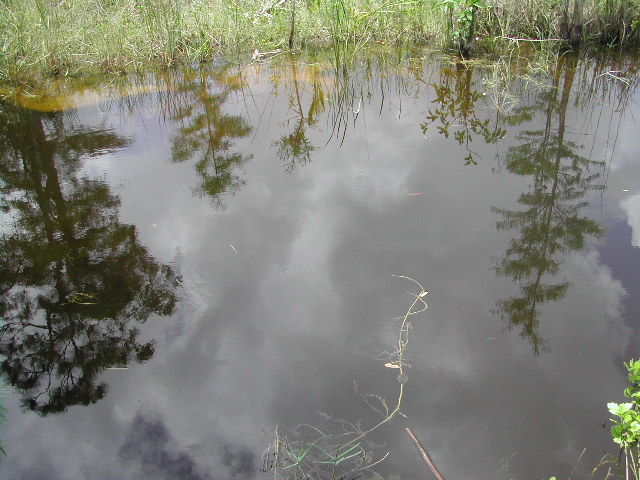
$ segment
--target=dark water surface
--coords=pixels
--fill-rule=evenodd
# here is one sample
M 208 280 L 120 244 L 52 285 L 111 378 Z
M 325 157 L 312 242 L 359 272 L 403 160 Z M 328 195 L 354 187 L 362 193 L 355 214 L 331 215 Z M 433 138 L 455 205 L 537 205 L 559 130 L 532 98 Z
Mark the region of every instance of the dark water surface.
M 0 105 L 0 187 L 2 191 L 1 286 L 3 324 L 0 345 L 8 411 L 2 435 L 7 452 L 0 469 L 6 479 L 241 479 L 294 477 L 297 468 L 270 469 L 276 456 L 284 467 L 298 461 L 311 478 L 325 478 L 333 460 L 339 478 L 432 479 L 405 428 L 414 431 L 446 479 L 567 479 L 585 448 L 573 478 L 586 478 L 606 451 L 618 453 L 609 435 L 607 401 L 621 401 L 626 379 L 621 362 L 638 355 L 640 300 L 640 184 L 637 65 L 631 58 L 612 60 L 562 58 L 547 74 L 518 70 L 524 64 L 464 65 L 434 57 L 376 52 L 338 70 L 319 58 L 276 58 L 272 62 L 187 69 L 88 87 L 53 82 L 47 96 L 24 94 L 21 108 L 8 103 Z M 404 375 L 384 365 L 394 362 L 402 316 L 422 289 L 395 274 L 411 277 L 425 286 L 429 309 L 410 317 Z M 363 438 L 358 436 L 380 422 L 396 405 L 401 386 L 404 380 L 400 413 Z M 369 471 L 351 471 L 389 455 Z M 351 441 L 342 451 L 325 451 Z

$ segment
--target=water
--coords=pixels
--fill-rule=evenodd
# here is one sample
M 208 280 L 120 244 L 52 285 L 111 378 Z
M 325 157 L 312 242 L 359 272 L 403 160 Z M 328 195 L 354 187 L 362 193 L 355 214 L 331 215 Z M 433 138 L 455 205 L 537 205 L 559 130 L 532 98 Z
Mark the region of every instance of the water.
M 19 106 L 3 103 L 0 124 L 2 211 L 3 372 L 6 378 L 3 477 L 10 479 L 234 479 L 271 478 L 274 451 L 284 467 L 296 462 L 314 478 L 328 478 L 329 460 L 337 464 L 338 478 L 427 479 L 431 474 L 404 428 L 410 428 L 448 479 L 569 478 L 586 478 L 606 451 L 618 454 L 609 434 L 607 402 L 621 401 L 626 378 L 621 362 L 638 355 L 640 208 L 637 118 L 639 110 L 635 59 L 562 58 L 547 74 L 522 72 L 520 59 L 509 65 L 463 65 L 426 54 L 375 52 L 337 70 L 321 57 L 285 58 L 243 66 L 196 67 L 91 86 L 52 81 L 45 97 L 26 91 Z M 402 317 L 422 290 L 410 277 L 427 289 L 428 310 L 409 317 L 411 328 L 401 333 Z M 407 342 L 404 371 L 384 364 L 395 364 L 399 338 Z M 400 412 L 363 438 L 357 438 L 393 412 L 401 394 Z M 277 469 L 278 478 L 293 477 L 294 467 Z M 382 460 L 368 470 L 353 471 L 353 467 Z M 352 441 L 340 451 L 325 450 Z

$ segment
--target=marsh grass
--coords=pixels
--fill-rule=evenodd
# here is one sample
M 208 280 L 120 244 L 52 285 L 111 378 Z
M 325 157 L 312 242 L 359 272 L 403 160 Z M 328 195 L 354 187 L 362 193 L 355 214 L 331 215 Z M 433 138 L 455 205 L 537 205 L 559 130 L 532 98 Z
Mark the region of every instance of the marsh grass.
M 452 15 L 461 15 L 457 9 L 446 7 L 438 0 L 72 0 L 1 0 L 0 5 L 0 80 L 27 80 L 39 75 L 73 75 L 87 71 L 108 72 L 131 72 L 153 64 L 168 66 L 181 62 L 207 60 L 222 52 L 239 59 L 248 58 L 255 49 L 262 51 L 280 48 L 295 49 L 312 45 L 334 45 L 336 54 L 370 43 L 429 45 L 441 48 L 451 44 Z M 518 0 L 488 0 L 486 8 L 476 11 L 474 48 L 481 52 L 500 52 L 515 41 L 533 39 L 553 42 L 559 31 L 558 0 L 526 0 L 525 8 Z M 585 0 L 584 35 L 611 45 L 638 42 L 639 0 Z

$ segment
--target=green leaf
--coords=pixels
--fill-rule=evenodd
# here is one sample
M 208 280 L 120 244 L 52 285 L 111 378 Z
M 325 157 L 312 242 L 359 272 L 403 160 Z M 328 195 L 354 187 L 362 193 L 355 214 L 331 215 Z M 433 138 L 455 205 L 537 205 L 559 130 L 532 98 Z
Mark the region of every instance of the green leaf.
M 625 403 L 621 404 L 613 403 L 608 403 L 607 405 L 609 412 L 615 415 L 622 417 L 625 413 L 626 412 L 630 411 L 633 405 L 632 403 Z

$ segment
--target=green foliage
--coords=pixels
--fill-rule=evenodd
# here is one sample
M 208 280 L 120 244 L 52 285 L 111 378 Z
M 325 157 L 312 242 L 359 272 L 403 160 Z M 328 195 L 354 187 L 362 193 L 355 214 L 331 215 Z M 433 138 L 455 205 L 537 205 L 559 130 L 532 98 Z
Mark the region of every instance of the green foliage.
M 618 45 L 627 44 L 638 39 L 638 27 L 640 19 L 640 3 L 636 0 L 603 0 L 597 3 L 598 21 L 599 35 L 601 43 L 611 46 Z
M 448 40 L 459 48 L 464 48 L 472 42 L 475 33 L 476 13 L 479 10 L 483 10 L 487 8 L 487 4 L 482 0 L 444 0 L 438 5 L 442 8 L 444 8 L 448 16 L 448 30 L 447 34 Z
M 624 395 L 632 400 L 632 402 L 618 404 L 610 402 L 607 406 L 610 412 L 619 418 L 619 420 L 611 420 L 615 423 L 611 431 L 614 442 L 618 443 L 621 447 L 626 448 L 637 446 L 640 441 L 640 413 L 637 408 L 640 404 L 640 360 L 632 360 L 628 363 L 624 364 L 629 373 L 628 377 L 631 384 L 632 385 L 624 390 Z
M 614 423 L 611 429 L 611 434 L 615 443 L 617 443 L 623 450 L 625 454 L 626 469 L 632 471 L 635 478 L 640 478 L 638 466 L 638 462 L 640 453 L 640 414 L 639 410 L 640 402 L 640 360 L 632 360 L 624 364 L 628 372 L 628 378 L 631 385 L 624 390 L 624 395 L 631 400 L 631 402 L 621 403 L 608 403 L 607 406 L 610 413 L 618 418 L 610 420 Z
M 624 448 L 631 446 L 637 443 L 640 438 L 640 419 L 636 410 L 634 410 L 634 403 L 624 403 L 618 404 L 609 402 L 608 407 L 610 412 L 621 420 L 616 422 L 611 431 L 614 441 Z
M 131 72 L 150 65 L 170 66 L 177 63 L 207 60 L 221 53 L 233 53 L 235 58 L 248 57 L 254 52 L 321 44 L 335 47 L 338 59 L 347 49 L 373 42 L 401 45 L 409 43 L 447 45 L 467 54 L 474 43 L 486 51 L 503 52 L 507 37 L 516 43 L 523 39 L 551 39 L 559 37 L 558 0 L 530 0 L 524 5 L 516 0 L 248 0 L 241 1 L 217 0 L 86 0 L 61 1 L 39 0 L 1 0 L 0 5 L 0 81 L 32 81 L 35 76 L 72 75 L 88 72 Z M 584 37 L 598 39 L 607 44 L 630 44 L 639 40 L 640 4 L 638 0 L 585 0 Z

